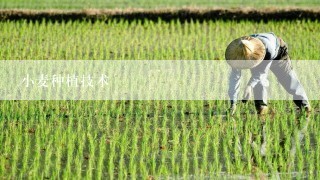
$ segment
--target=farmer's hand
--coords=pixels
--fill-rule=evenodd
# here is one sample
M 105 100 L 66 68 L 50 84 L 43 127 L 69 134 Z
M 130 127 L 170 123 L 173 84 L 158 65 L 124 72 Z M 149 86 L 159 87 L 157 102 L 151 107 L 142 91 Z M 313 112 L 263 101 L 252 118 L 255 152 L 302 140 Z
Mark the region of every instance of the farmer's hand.
M 228 109 L 227 114 L 230 115 L 234 115 L 236 110 L 236 104 L 231 104 L 231 107 Z
M 253 93 L 253 90 L 251 86 L 249 85 L 248 85 L 245 90 L 244 95 L 243 93 L 243 98 L 242 102 L 245 103 L 250 99 Z

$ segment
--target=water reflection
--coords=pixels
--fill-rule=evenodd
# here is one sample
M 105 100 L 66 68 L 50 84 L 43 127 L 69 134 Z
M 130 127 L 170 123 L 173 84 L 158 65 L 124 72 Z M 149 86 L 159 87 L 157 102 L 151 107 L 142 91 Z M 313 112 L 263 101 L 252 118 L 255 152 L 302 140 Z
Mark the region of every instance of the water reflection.
M 271 133 L 267 129 L 267 124 L 265 121 L 264 117 L 260 117 L 261 122 L 261 134 L 257 135 L 253 135 L 253 133 L 250 133 L 250 144 L 253 151 L 259 153 L 253 153 L 252 159 L 253 165 L 259 167 L 258 163 L 258 159 L 263 160 L 267 165 L 269 172 L 274 172 L 271 174 L 263 174 L 266 176 L 272 176 L 280 179 L 283 174 L 281 165 L 275 166 L 271 163 L 275 162 L 279 164 L 280 158 L 288 157 L 284 159 L 287 167 L 283 168 L 292 172 L 286 175 L 297 177 L 297 176 L 304 176 L 304 172 L 294 172 L 296 168 L 295 163 L 297 150 L 301 150 L 300 146 L 301 146 L 305 137 L 308 132 L 308 128 L 310 121 L 310 114 L 299 114 L 296 120 L 297 124 L 291 132 L 291 136 L 287 137 L 284 134 L 280 139 L 279 144 L 281 149 L 280 152 L 286 152 L 285 141 L 290 139 L 290 150 L 288 156 L 282 155 L 282 157 L 279 157 L 279 154 L 273 153 L 273 149 L 267 149 L 274 146 L 271 145 L 275 142 L 274 137 L 267 133 Z M 242 148 L 239 140 L 237 147 L 241 153 Z M 260 138 L 256 138 L 256 136 L 260 136 Z M 274 168 L 277 167 L 277 169 Z

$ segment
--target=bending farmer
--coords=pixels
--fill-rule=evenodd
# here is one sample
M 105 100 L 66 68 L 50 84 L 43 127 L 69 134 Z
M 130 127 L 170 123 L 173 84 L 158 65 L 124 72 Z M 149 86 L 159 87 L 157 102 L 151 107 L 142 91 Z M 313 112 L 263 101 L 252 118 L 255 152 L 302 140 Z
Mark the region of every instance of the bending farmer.
M 294 102 L 300 109 L 308 112 L 312 111 L 306 94 L 294 71 L 293 71 L 290 58 L 289 58 L 287 46 L 283 40 L 272 33 L 260 33 L 246 36 L 233 40 L 228 46 L 225 53 L 226 60 L 232 69 L 229 79 L 229 88 L 228 92 L 231 102 L 231 107 L 228 111 L 232 114 L 234 114 L 236 107 L 240 84 L 241 69 L 250 69 L 252 75 L 247 85 L 244 95 L 244 103 L 250 98 L 252 90 L 253 90 L 255 106 L 258 114 L 264 114 L 268 112 L 267 101 L 267 88 L 269 84 L 267 77 L 269 69 L 274 73 L 278 81 L 285 89 L 289 93 L 293 96 Z

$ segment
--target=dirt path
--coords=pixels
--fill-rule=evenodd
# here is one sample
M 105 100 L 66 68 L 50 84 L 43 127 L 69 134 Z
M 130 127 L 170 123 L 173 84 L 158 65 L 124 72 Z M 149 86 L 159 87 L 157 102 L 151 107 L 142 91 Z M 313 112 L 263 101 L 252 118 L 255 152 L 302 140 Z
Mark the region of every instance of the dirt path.
M 209 9 L 199 8 L 183 8 L 181 9 L 152 9 L 154 10 L 146 9 L 114 9 L 110 10 L 106 9 L 102 10 L 97 9 L 77 10 L 70 11 L 62 10 L 0 10 L 0 21 L 13 20 L 19 20 L 24 19 L 33 21 L 45 19 L 54 21 L 69 20 L 87 20 L 91 21 L 113 19 L 122 19 L 122 18 L 130 20 L 139 19 L 143 20 L 147 19 L 156 21 L 160 18 L 165 21 L 171 21 L 169 20 L 179 19 L 183 21 L 187 21 L 192 19 L 201 21 L 222 19 L 223 20 L 241 20 L 246 19 L 254 21 L 283 20 L 295 20 L 299 19 L 320 20 L 320 8 L 267 8 L 263 9 L 243 8 L 232 9 L 214 8 Z

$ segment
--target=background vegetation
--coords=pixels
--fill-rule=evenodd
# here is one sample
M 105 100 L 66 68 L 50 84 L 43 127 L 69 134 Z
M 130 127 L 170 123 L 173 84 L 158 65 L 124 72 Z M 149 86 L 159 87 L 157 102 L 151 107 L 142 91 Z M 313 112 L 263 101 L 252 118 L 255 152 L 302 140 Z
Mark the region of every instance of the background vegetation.
M 0 4 L 0 8 L 16 8 L 39 9 L 76 9 L 99 8 L 97 9 L 106 8 L 146 8 L 181 7 L 186 6 L 209 7 L 245 7 L 249 6 L 254 7 L 279 7 L 291 6 L 310 7 L 319 6 L 320 2 L 317 0 L 259 0 L 255 1 L 249 0 L 199 0 L 157 0 L 153 1 L 147 0 L 86 0 L 13 0 L 1 0 Z
M 138 59 L 153 60 L 157 59 L 212 60 L 220 60 L 224 59 L 225 47 L 234 39 L 242 36 L 260 32 L 273 32 L 288 43 L 291 58 L 298 60 L 308 60 L 319 59 L 320 47 L 320 41 L 315 40 L 315 35 L 319 29 L 320 23 L 305 20 L 287 21 L 271 21 L 267 23 L 262 22 L 240 21 L 242 22 L 230 21 L 208 21 L 201 23 L 196 20 L 189 22 L 182 22 L 174 20 L 170 22 L 159 21 L 155 22 L 147 20 L 143 21 L 139 20 L 131 22 L 124 20 L 119 21 L 96 22 L 95 23 L 75 21 L 77 22 L 40 22 L 28 23 L 24 21 L 12 22 L 14 21 L 1 22 L 0 37 L 4 43 L 1 44 L 0 59 L 22 60 L 27 59 L 34 60 L 53 59 L 58 60 L 62 59 L 67 60 L 79 59 L 92 60 L 96 59 L 100 60 L 115 59 Z

